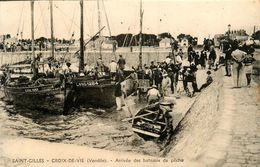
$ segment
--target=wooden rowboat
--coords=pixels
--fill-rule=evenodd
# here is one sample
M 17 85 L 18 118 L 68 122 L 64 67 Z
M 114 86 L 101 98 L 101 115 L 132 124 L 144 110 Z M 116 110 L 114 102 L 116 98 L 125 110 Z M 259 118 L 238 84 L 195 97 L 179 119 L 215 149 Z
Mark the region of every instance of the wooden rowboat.
M 143 137 L 149 137 L 158 138 L 168 133 L 172 126 L 171 118 L 168 116 L 163 114 L 160 110 L 160 103 L 156 103 L 151 105 L 150 105 L 138 111 L 135 115 L 132 121 L 132 130 L 140 136 Z

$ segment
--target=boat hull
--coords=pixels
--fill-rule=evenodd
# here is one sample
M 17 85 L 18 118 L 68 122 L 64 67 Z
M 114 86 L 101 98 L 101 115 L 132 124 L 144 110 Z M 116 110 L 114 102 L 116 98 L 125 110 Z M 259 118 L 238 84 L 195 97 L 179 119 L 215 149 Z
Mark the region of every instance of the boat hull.
M 79 79 L 77 79 L 73 81 L 74 94 L 76 99 L 75 102 L 78 105 L 82 106 L 86 106 L 105 107 L 111 107 L 115 105 L 115 85 L 113 82 L 109 81 L 97 83 L 95 80 Z
M 14 105 L 32 109 L 38 109 L 44 111 L 46 111 L 57 114 L 63 114 L 64 110 L 68 110 L 65 108 L 66 92 L 65 90 L 60 88 L 60 87 L 55 88 L 51 83 L 50 85 L 36 86 L 17 87 L 13 86 L 5 86 L 4 89 L 5 96 L 7 101 L 12 102 Z

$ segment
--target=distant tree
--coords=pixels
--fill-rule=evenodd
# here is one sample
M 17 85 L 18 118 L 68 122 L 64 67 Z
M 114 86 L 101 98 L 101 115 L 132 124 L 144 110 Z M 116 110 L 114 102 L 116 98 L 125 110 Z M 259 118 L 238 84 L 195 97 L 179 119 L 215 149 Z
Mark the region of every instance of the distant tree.
M 160 40 L 164 38 L 170 38 L 174 39 L 170 33 L 166 32 L 163 33 L 159 34 L 158 35 L 158 39 Z
M 182 33 L 178 35 L 177 38 L 180 43 L 184 37 L 185 39 L 186 35 Z
M 133 34 L 120 34 L 116 36 L 115 39 L 117 41 L 118 45 L 118 47 L 126 46 L 130 46 L 131 42 L 130 44 L 131 40 L 132 42 Z
M 255 40 L 260 40 L 260 30 L 256 31 L 256 32 L 252 34 L 252 38 Z

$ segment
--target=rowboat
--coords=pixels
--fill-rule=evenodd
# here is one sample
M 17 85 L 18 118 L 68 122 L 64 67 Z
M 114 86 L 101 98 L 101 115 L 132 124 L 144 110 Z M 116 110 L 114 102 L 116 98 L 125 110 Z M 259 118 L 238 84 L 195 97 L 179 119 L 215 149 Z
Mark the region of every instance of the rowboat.
M 161 111 L 161 107 L 160 106 L 162 103 L 157 102 L 141 109 L 136 113 L 132 121 L 132 130 L 140 136 L 143 137 L 148 138 L 146 137 L 158 138 L 168 134 L 172 129 L 172 117 L 168 114 Z M 165 102 L 165 105 L 169 105 L 170 106 L 172 104 L 166 104 Z

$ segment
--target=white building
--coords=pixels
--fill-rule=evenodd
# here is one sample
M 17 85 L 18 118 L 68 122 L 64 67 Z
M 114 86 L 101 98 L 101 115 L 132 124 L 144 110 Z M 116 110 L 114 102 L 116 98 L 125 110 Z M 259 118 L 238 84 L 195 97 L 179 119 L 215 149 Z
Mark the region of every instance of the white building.
M 163 38 L 159 43 L 159 47 L 162 48 L 170 48 L 171 46 L 171 39 L 169 38 Z

